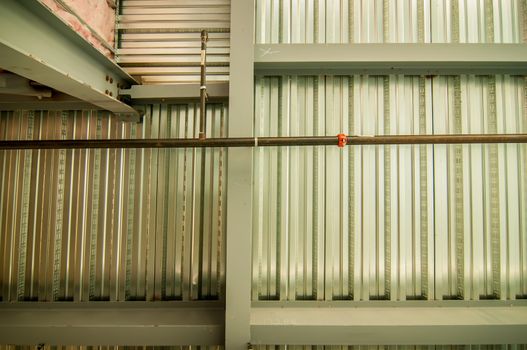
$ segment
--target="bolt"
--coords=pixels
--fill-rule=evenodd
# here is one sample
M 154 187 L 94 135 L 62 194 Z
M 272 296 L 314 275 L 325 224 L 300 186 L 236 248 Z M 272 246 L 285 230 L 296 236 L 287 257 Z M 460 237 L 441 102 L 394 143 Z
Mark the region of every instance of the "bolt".
M 111 76 L 109 82 L 112 83 L 113 83 L 113 79 Z
M 113 96 L 113 93 L 111 92 L 108 94 L 111 96 Z
M 105 94 L 107 94 L 108 96 L 109 92 L 108 90 L 107 90 L 105 90 Z
M 110 78 L 107 74 L 106 77 L 106 81 L 109 81 Z

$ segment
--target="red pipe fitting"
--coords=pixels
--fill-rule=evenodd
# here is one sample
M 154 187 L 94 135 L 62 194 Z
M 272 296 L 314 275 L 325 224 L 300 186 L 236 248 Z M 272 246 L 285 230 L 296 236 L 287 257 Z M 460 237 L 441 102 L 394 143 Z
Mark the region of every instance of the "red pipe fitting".
M 338 141 L 338 146 L 339 148 L 343 148 L 347 143 L 347 135 L 342 133 L 337 135 Z

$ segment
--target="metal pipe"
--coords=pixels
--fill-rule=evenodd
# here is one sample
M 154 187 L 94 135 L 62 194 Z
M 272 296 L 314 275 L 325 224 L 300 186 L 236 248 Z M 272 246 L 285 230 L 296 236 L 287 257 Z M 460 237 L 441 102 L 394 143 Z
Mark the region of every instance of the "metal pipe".
M 200 65 L 201 69 L 200 84 L 200 119 L 199 140 L 202 142 L 206 140 L 206 107 L 207 93 L 206 70 L 206 53 L 208 37 L 208 34 L 206 30 L 202 30 L 201 35 L 201 60 Z M 206 158 L 205 149 L 201 149 L 201 156 L 200 187 L 199 210 L 199 242 L 203 242 L 205 215 L 205 180 Z M 202 247 L 200 246 L 199 254 L 198 279 L 201 280 L 202 276 L 203 254 Z M 194 154 L 193 171 L 195 171 L 196 161 L 195 153 Z M 192 240 L 195 240 L 195 231 L 193 228 Z M 201 288 L 198 291 L 198 298 L 201 298 Z M 194 214 L 193 216 L 193 225 L 194 223 Z
M 211 138 L 203 140 L 197 139 L 87 139 L 79 140 L 10 140 L 0 141 L 0 149 L 5 150 L 28 149 L 94 149 L 127 148 L 198 148 L 221 147 L 258 147 L 281 146 L 337 146 L 339 138 L 335 136 L 307 136 L 303 137 L 252 137 L 230 138 Z M 479 134 L 468 135 L 464 134 L 456 135 L 387 135 L 365 136 L 347 136 L 347 145 L 386 145 L 409 144 L 472 144 L 495 143 L 527 143 L 527 134 L 489 134 L 485 135 Z
M 518 143 L 527 143 L 527 134 L 455 134 L 453 135 L 386 135 L 364 136 L 349 136 L 347 140 L 347 144 L 358 145 L 386 145 L 409 144 L 463 144 Z
M 208 37 L 208 34 L 206 30 L 201 30 L 201 57 L 200 66 L 201 70 L 200 83 L 200 115 L 199 136 L 198 136 L 200 140 L 204 140 L 206 137 L 206 101 L 207 97 L 206 84 L 206 53 Z

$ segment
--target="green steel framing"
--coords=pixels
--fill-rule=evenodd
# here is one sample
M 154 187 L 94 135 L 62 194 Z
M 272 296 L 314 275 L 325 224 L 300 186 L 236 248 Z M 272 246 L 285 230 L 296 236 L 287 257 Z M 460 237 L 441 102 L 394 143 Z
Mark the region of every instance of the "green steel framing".
M 48 344 L 52 345 L 69 344 L 142 345 L 146 344 L 153 345 L 215 345 L 223 343 L 224 337 L 223 313 L 224 308 L 222 302 L 163 302 L 159 303 L 145 302 L 110 302 L 76 303 L 72 302 L 60 303 L 23 303 L 0 305 L 0 343 L 5 344 L 31 345 L 40 344 Z
M 132 103 L 137 104 L 149 104 L 155 101 L 171 102 L 194 101 L 199 100 L 200 86 L 199 84 L 188 83 L 190 84 L 145 85 L 134 85 L 127 89 L 120 90 L 119 95 L 130 96 Z M 207 85 L 207 90 L 208 102 L 213 102 L 219 100 L 224 100 L 228 98 L 229 94 L 229 83 L 215 83 Z
M 298 74 L 318 75 L 323 74 L 370 74 L 374 75 L 397 74 L 425 75 L 480 74 L 511 74 L 518 75 L 527 74 L 527 46 L 520 44 L 421 44 L 413 43 L 411 44 L 258 44 L 254 46 L 255 68 L 257 75 Z
M 224 344 L 227 349 L 242 350 L 257 344 L 438 344 L 442 343 L 481 344 L 527 343 L 527 301 L 508 302 L 496 301 L 471 303 L 443 302 L 427 303 L 427 307 L 417 307 L 417 303 L 349 303 L 251 303 L 252 149 L 229 149 L 228 183 L 226 277 L 226 299 L 224 305 L 195 302 L 188 309 L 175 307 L 173 302 L 144 303 L 122 306 L 106 303 L 92 303 L 85 305 L 7 305 L 0 308 L 0 343 L 52 343 L 153 345 Z M 488 74 L 492 73 L 527 74 L 527 48 L 523 45 L 410 44 L 324 45 L 322 50 L 320 45 L 254 45 L 254 16 L 255 0 L 231 0 L 231 69 L 229 90 L 234 97 L 229 102 L 229 137 L 247 137 L 253 134 L 254 94 L 254 76 L 267 74 L 346 73 L 384 74 L 390 73 L 439 74 L 452 73 Z M 110 75 L 123 84 L 133 83 L 132 79 L 88 45 L 80 44 L 74 33 L 61 31 L 56 26 L 47 26 L 50 14 L 40 11 L 41 19 L 33 10 L 40 6 L 29 0 L 20 1 L 6 0 L 0 3 L 0 63 L 2 67 L 117 113 L 133 115 L 135 111 L 104 93 L 107 89 L 117 95 L 117 87 L 106 82 L 105 76 Z M 143 91 L 145 99 L 192 97 L 190 90 L 170 96 L 171 92 L 166 89 Z M 139 88 L 131 91 L 139 94 Z M 23 339 L 30 332 L 32 336 Z
M 523 301 L 515 301 L 506 303 L 491 301 L 462 302 L 456 301 L 420 302 L 404 302 L 374 301 L 351 304 L 347 302 L 300 302 L 288 303 L 272 302 L 254 302 L 251 314 L 251 341 L 255 344 L 320 345 L 340 345 L 344 344 L 363 345 L 405 345 L 428 344 L 441 345 L 464 344 L 478 345 L 487 344 L 497 344 L 501 341 L 511 344 L 525 344 L 527 340 L 527 303 Z
M 246 349 L 250 339 L 251 273 L 251 259 L 252 191 L 252 169 L 253 151 L 249 149 L 229 150 L 228 158 L 227 219 L 226 265 L 226 288 L 225 343 L 227 349 L 239 350 Z M 229 90 L 231 95 L 237 97 L 229 99 L 229 137 L 236 137 L 253 134 L 254 95 L 253 38 L 255 0 L 231 0 L 231 49 L 230 63 L 231 69 Z

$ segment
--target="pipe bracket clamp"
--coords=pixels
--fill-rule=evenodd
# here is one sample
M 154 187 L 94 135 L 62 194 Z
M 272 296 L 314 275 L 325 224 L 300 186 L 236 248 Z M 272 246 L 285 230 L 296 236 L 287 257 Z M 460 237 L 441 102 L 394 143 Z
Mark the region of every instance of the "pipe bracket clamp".
M 338 141 L 338 146 L 339 148 L 343 148 L 347 143 L 347 135 L 342 133 L 337 135 Z

